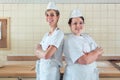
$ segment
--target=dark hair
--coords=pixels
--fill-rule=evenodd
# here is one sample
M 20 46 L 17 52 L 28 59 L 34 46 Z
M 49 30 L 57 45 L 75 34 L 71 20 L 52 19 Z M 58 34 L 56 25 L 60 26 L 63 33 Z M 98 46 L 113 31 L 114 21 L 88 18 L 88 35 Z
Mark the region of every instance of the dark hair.
M 59 14 L 61 13 L 57 10 L 51 9 L 49 9 L 45 11 L 45 13 L 46 15 L 48 11 L 53 10 L 54 10 L 57 16 L 61 15 Z
M 68 23 L 70 26 L 73 18 L 70 18 L 68 22 Z M 78 18 L 81 18 L 83 21 L 84 24 L 84 17 L 82 16 Z

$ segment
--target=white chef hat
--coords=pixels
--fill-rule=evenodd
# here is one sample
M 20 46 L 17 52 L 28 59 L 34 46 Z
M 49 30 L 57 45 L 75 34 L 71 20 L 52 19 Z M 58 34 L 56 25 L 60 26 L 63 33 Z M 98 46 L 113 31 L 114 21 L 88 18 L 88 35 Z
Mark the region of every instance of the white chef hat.
M 79 17 L 83 16 L 80 10 L 79 9 L 76 9 L 72 10 L 72 11 L 69 18 Z
M 55 2 L 49 2 L 47 8 L 47 9 L 51 9 L 58 10 L 57 6 L 56 6 Z

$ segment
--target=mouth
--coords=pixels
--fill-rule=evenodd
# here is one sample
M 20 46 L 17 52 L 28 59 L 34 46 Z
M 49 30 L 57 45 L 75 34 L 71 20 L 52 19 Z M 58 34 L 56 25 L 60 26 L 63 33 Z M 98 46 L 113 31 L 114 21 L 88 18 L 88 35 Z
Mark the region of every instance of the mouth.
M 49 23 L 51 23 L 55 20 L 48 20 Z
M 75 28 L 76 31 L 80 31 L 80 28 Z
M 80 31 L 84 28 L 81 27 L 76 27 L 75 30 Z

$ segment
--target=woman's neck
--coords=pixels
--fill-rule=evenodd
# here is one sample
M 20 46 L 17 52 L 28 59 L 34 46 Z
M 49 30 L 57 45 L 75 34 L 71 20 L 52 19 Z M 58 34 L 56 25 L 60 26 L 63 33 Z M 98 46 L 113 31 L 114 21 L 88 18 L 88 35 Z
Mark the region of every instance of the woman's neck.
M 53 33 L 57 26 L 53 26 L 55 27 L 50 27 L 50 31 L 49 34 L 51 35 Z

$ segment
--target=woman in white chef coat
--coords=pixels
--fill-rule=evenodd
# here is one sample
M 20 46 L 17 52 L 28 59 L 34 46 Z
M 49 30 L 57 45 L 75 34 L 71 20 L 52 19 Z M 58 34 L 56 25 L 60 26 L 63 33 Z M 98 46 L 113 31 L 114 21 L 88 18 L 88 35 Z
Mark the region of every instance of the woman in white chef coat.
M 42 39 L 42 41 L 36 46 L 35 50 L 35 54 L 40 60 L 39 59 L 36 63 L 36 78 L 37 76 L 36 80 L 60 80 L 60 73 L 59 68 L 62 64 L 61 65 L 62 59 L 62 44 L 64 36 L 64 33 L 59 29 L 57 24 L 59 19 L 60 15 L 59 11 L 54 2 L 50 2 L 47 7 L 47 9 L 45 13 L 47 23 L 48 21 L 50 28 L 50 29 L 48 33 L 46 33 Z
M 96 67 L 96 63 L 95 62 L 98 57 L 103 53 L 103 49 L 97 46 L 97 45 L 93 39 L 87 34 L 82 33 L 82 31 L 84 27 L 84 18 L 81 13 L 78 9 L 74 9 L 76 10 L 73 10 L 70 16 L 68 23 L 70 27 L 72 34 L 68 35 L 69 36 L 65 39 L 64 44 L 64 49 L 65 59 L 67 64 L 65 70 L 64 77 L 63 75 L 63 80 L 98 80 L 99 78 L 98 72 Z

